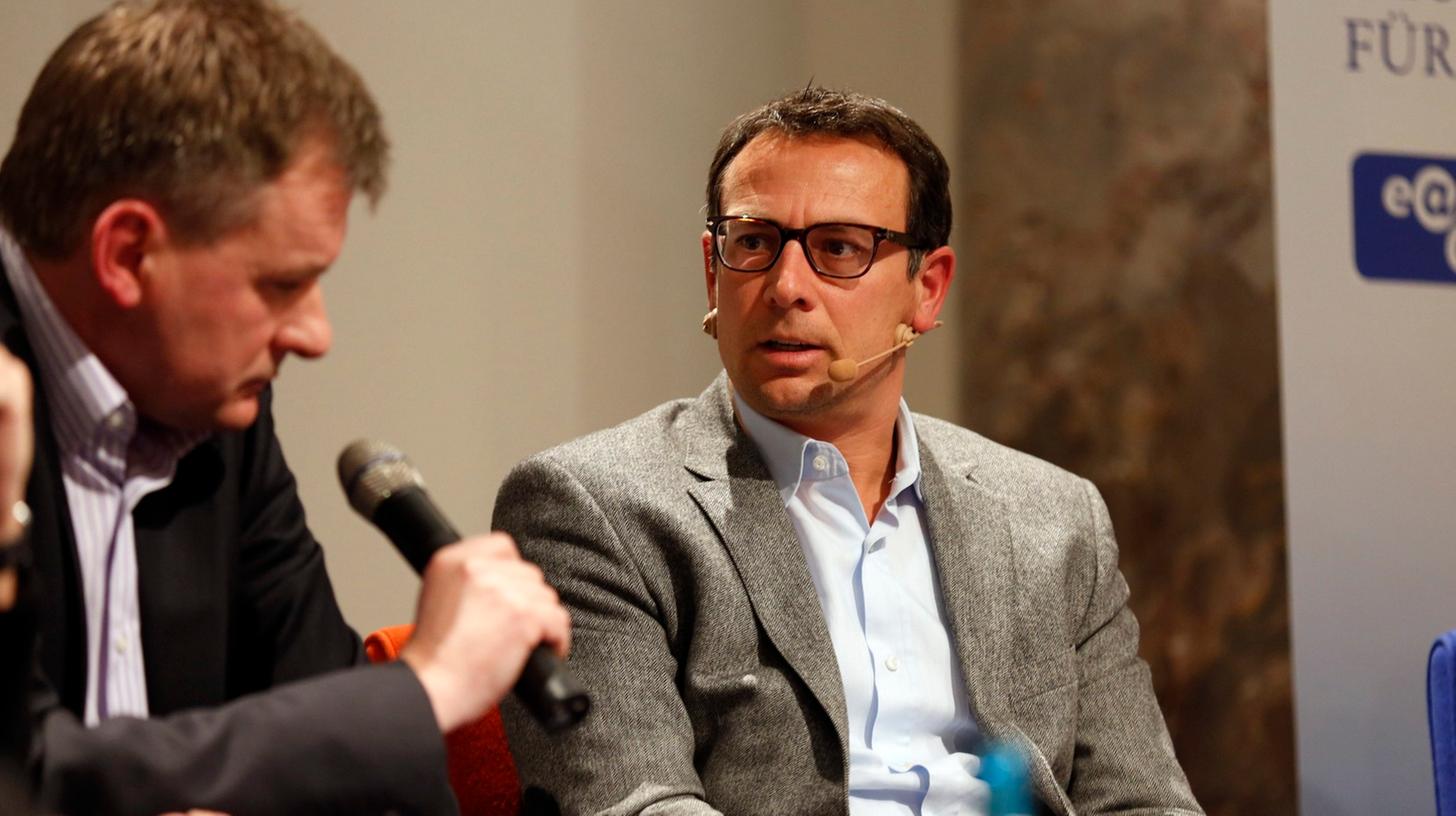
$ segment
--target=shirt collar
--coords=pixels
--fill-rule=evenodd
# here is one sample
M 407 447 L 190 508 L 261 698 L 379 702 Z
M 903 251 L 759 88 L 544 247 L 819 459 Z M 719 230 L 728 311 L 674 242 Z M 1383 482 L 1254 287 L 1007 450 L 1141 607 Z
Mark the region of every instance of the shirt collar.
M 156 427 L 140 419 L 125 390 L 95 354 L 84 344 L 52 302 L 17 242 L 6 230 L 0 227 L 0 258 L 10 285 L 15 294 L 36 359 L 40 380 L 47 393 L 52 429 L 61 452 L 76 453 L 90 449 L 100 434 L 119 435 L 138 442 L 139 452 L 150 462 L 174 462 L 206 436 Z M 137 437 L 139 426 L 145 431 Z
M 757 448 L 786 503 L 798 490 L 803 481 L 811 476 L 811 460 L 819 449 L 832 451 L 839 464 L 837 471 L 829 475 L 846 475 L 842 456 L 833 444 L 805 436 L 757 412 L 744 401 L 735 389 L 730 389 L 737 414 L 744 429 Z M 921 472 L 917 438 L 908 406 L 902 397 L 899 404 L 896 426 L 896 469 L 889 494 L 893 496 L 912 486 L 922 502 L 920 479 Z

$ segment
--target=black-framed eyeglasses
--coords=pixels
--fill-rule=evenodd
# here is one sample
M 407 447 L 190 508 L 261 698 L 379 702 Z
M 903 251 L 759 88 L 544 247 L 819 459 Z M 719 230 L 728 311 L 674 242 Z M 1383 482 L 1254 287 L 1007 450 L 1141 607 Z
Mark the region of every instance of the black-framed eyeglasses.
M 799 241 L 813 271 L 823 276 L 844 279 L 858 278 L 867 273 L 874 261 L 881 242 L 888 240 L 910 249 L 926 249 L 908 234 L 881 227 L 849 223 L 820 223 L 797 229 L 786 228 L 771 220 L 753 217 L 720 215 L 707 218 L 707 227 L 713 237 L 713 245 L 716 259 L 729 269 L 741 272 L 762 272 L 774 267 L 788 241 Z

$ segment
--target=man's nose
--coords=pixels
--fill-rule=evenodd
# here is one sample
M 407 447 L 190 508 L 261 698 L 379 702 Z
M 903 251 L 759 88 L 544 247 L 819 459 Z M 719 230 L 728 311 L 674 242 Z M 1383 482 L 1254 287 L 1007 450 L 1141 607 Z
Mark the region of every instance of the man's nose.
M 297 302 L 285 322 L 280 328 L 275 341 L 276 349 L 280 357 L 285 354 L 292 353 L 304 358 L 317 358 L 323 356 L 330 349 L 332 342 L 332 327 L 327 315 L 321 287 L 315 282 L 308 293 Z
M 775 265 L 764 274 L 769 276 L 764 296 L 775 306 L 786 309 L 806 304 L 808 295 L 815 282 L 816 273 L 810 263 L 801 240 L 792 240 L 784 247 Z

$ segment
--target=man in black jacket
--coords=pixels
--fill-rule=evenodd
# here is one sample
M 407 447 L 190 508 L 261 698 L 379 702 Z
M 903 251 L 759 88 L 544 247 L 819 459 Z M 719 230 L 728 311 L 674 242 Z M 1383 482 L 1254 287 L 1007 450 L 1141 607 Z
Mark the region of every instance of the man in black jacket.
M 79 27 L 51 57 L 33 86 L 0 173 L 0 340 L 32 369 L 36 392 L 36 459 L 29 487 L 44 687 L 34 705 L 32 766 L 43 806 L 69 813 L 146 813 L 202 807 L 234 813 L 451 812 L 440 734 L 474 718 L 509 690 L 530 649 L 542 641 L 565 652 L 569 623 L 554 594 L 504 535 L 474 537 L 440 552 L 427 569 L 413 640 L 397 665 L 364 668 L 359 638 L 343 621 L 273 429 L 269 385 L 285 356 L 320 357 L 332 341 L 318 280 L 341 250 L 349 201 L 357 191 L 376 200 L 383 188 L 387 145 L 377 108 L 357 74 L 308 25 L 265 0 L 154 0 L 118 4 Z

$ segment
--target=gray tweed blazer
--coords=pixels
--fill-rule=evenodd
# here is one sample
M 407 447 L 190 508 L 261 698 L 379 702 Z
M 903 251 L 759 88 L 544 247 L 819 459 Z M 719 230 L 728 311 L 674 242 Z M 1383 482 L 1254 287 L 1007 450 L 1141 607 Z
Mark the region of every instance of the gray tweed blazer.
M 526 556 L 541 565 L 573 615 L 574 641 L 570 667 L 594 697 L 594 709 L 581 726 L 563 736 L 548 736 L 512 701 L 502 711 L 530 806 L 569 813 L 836 814 L 847 813 L 847 726 L 841 680 L 808 567 L 774 482 L 752 443 L 734 423 L 726 377 L 721 375 L 698 399 L 669 402 L 624 424 L 531 457 L 511 471 L 497 498 L 493 525 L 514 535 Z M 1032 776 L 1038 795 L 1058 814 L 1201 814 L 1176 759 L 1144 663 L 1137 655 L 1138 634 L 1106 509 L 1091 483 L 945 422 L 916 415 L 931 545 L 951 630 L 976 721 L 988 738 L 1020 740 L 1032 747 Z

